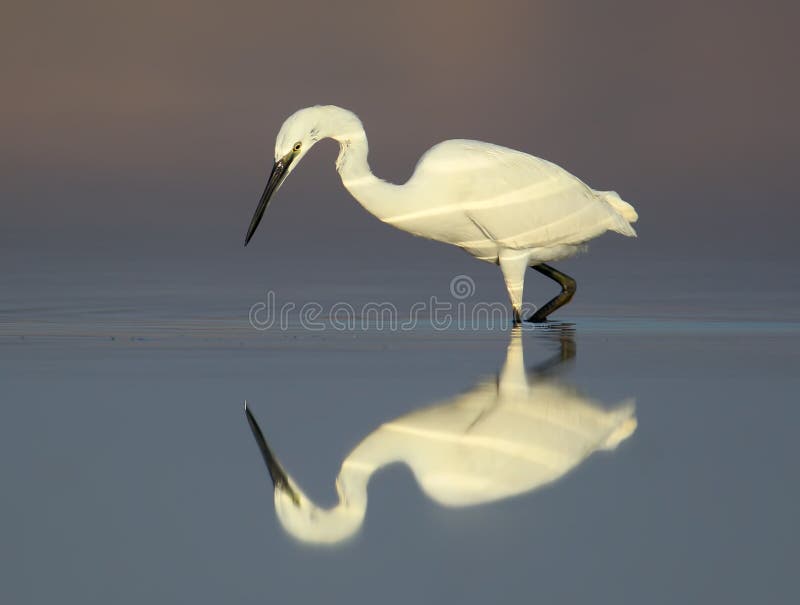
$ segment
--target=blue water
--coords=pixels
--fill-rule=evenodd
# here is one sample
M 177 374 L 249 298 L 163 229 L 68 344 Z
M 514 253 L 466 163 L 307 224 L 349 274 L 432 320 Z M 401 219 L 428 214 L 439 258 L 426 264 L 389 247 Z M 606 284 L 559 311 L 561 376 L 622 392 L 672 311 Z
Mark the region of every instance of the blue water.
M 596 451 L 556 481 L 500 501 L 463 508 L 443 507 L 425 494 L 406 465 L 386 465 L 371 478 L 365 522 L 353 538 L 336 546 L 314 547 L 292 538 L 276 517 L 271 481 L 241 409 L 247 398 L 280 462 L 311 498 L 324 507 L 336 504 L 335 481 L 341 462 L 362 439 L 390 420 L 468 392 L 483 380 L 497 381 L 511 336 L 507 325 L 438 329 L 424 316 L 412 330 L 391 330 L 373 320 L 360 329 L 308 331 L 294 316 L 284 329 L 255 330 L 247 314 L 265 288 L 231 278 L 230 290 L 202 282 L 169 284 L 163 278 L 134 288 L 118 275 L 99 288 L 96 277 L 21 286 L 5 291 L 0 319 L 0 363 L 4 403 L 0 410 L 0 476 L 3 486 L 0 601 L 9 603 L 276 602 L 447 602 L 788 603 L 800 597 L 795 579 L 800 489 L 797 480 L 800 323 L 790 305 L 766 316 L 738 312 L 759 307 L 757 296 L 695 312 L 688 291 L 673 305 L 647 307 L 617 299 L 616 313 L 597 300 L 618 290 L 586 286 L 580 303 L 559 313 L 564 321 L 521 332 L 526 367 L 552 359 L 566 338 L 575 354 L 559 367 L 558 384 L 608 410 L 624 400 L 635 400 L 638 428 L 613 451 Z M 416 292 L 413 283 L 381 289 L 402 310 L 436 278 L 429 275 Z M 325 306 L 341 298 L 360 305 L 375 291 L 326 288 Z M 313 301 L 318 289 L 280 290 L 284 300 Z M 647 295 L 664 301 L 667 289 Z M 787 300 L 775 291 L 768 300 Z M 359 280 L 343 274 L 345 285 Z

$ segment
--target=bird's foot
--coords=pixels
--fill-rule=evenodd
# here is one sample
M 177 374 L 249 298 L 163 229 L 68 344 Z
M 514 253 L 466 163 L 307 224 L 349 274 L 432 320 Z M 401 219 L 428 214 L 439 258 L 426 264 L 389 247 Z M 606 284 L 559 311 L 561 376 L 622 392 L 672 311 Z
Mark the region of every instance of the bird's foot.
M 521 324 L 523 321 L 520 311 L 520 310 L 515 307 L 513 309 L 513 325 L 517 326 Z
M 525 319 L 525 323 L 546 323 L 549 321 L 546 315 L 536 312 L 529 317 Z

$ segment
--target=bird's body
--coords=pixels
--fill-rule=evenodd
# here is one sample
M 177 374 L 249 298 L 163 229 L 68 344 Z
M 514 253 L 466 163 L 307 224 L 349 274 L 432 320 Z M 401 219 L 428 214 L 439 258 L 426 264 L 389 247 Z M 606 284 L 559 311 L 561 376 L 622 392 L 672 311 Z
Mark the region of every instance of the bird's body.
M 455 245 L 479 259 L 500 265 L 517 319 L 520 315 L 525 268 L 534 267 L 565 285 L 559 276 L 572 280 L 544 264 L 569 257 L 580 251 L 584 243 L 609 230 L 628 236 L 637 235 L 630 223 L 637 220 L 636 210 L 613 192 L 595 191 L 565 170 L 552 163 L 519 151 L 479 141 L 451 140 L 437 144 L 421 157 L 411 178 L 403 185 L 389 184 L 372 174 L 367 161 L 368 148 L 366 135 L 360 121 L 353 113 L 335 106 L 318 106 L 298 111 L 285 122 L 276 142 L 276 168 L 284 161 L 285 166 L 272 186 L 268 185 L 248 233 L 249 240 L 272 193 L 291 170 L 296 159 L 318 140 L 328 137 L 339 141 L 340 151 L 336 165 L 344 185 L 363 207 L 384 222 L 418 236 Z M 568 301 L 571 294 L 549 312 Z
M 481 260 L 497 263 L 502 251 L 527 251 L 532 262 L 558 261 L 578 251 L 582 243 L 610 229 L 628 235 L 634 234 L 627 220 L 614 206 L 616 195 L 609 192 L 596 192 L 572 175 L 550 162 L 510 149 L 478 141 L 450 140 L 437 145 L 422 156 L 413 175 L 401 190 L 393 207 L 378 206 L 373 213 L 382 221 L 419 236 L 456 245 Z M 342 173 L 343 183 L 358 200 L 366 199 L 365 207 L 370 210 L 371 184 L 350 180 Z
M 563 339 L 561 351 L 542 373 L 525 369 L 522 342 L 519 331 L 514 330 L 504 366 L 498 377 L 482 381 L 469 391 L 434 405 L 416 410 L 385 423 L 366 436 L 343 460 L 336 482 L 340 502 L 330 509 L 320 508 L 309 498 L 276 459 L 248 408 L 247 416 L 273 479 L 276 514 L 287 532 L 304 541 L 334 543 L 353 535 L 363 523 L 367 507 L 367 490 L 370 479 L 379 469 L 399 462 L 407 465 L 424 492 L 437 503 L 450 507 L 472 506 L 501 500 L 534 490 L 559 479 L 596 451 L 614 449 L 634 432 L 637 424 L 633 399 L 609 408 L 583 395 L 554 376 L 554 369 L 574 354 L 574 343 Z

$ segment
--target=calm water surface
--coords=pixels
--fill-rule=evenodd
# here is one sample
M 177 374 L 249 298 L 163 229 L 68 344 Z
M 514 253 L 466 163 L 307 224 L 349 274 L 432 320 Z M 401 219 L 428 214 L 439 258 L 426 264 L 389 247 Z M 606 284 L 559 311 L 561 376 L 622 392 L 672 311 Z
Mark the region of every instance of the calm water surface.
M 758 297 L 739 297 L 711 318 L 691 311 L 693 301 L 658 295 L 663 305 L 636 304 L 603 315 L 591 301 L 601 297 L 596 283 L 586 301 L 561 314 L 571 322 L 513 334 L 506 328 L 437 331 L 424 321 L 411 331 L 364 330 L 308 332 L 294 323 L 286 330 L 256 331 L 240 302 L 255 299 L 254 293 L 196 288 L 193 307 L 183 285 L 126 291 L 113 285 L 97 296 L 97 273 L 89 280 L 39 280 L 50 289 L 34 297 L 19 284 L 3 293 L 0 317 L 0 372 L 4 405 L 0 409 L 0 477 L 3 493 L 0 521 L 0 601 L 5 603 L 280 602 L 412 602 L 789 603 L 800 599 L 796 579 L 800 500 L 797 394 L 800 328 L 793 305 L 767 320 L 740 310 L 757 308 Z M 302 494 L 303 515 L 278 517 L 269 473 L 242 411 L 246 398 L 292 487 Z M 335 481 L 345 460 L 339 485 L 357 515 L 330 520 L 325 511 L 339 502 Z M 769 299 L 787 301 L 792 288 Z M 657 296 L 643 287 L 637 297 Z

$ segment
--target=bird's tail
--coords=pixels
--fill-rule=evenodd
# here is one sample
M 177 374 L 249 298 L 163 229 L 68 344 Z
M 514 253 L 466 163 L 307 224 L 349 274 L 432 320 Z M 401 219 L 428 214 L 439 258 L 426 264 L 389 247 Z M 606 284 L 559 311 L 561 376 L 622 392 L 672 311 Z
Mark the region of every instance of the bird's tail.
M 617 214 L 624 220 L 624 224 L 619 225 L 620 229 L 613 229 L 625 235 L 635 236 L 636 232 L 629 224 L 638 221 L 638 214 L 632 205 L 622 200 L 616 192 L 612 191 L 598 191 L 597 194 L 608 203 Z
M 613 450 L 624 440 L 631 436 L 635 432 L 638 423 L 635 414 L 635 399 L 628 399 L 623 402 L 614 412 L 617 417 L 615 420 L 616 426 L 603 443 L 600 449 L 609 450 Z
M 631 223 L 638 221 L 638 214 L 632 205 L 622 200 L 616 192 L 612 191 L 605 191 L 601 192 L 596 192 L 608 203 L 627 221 Z

